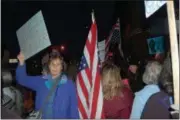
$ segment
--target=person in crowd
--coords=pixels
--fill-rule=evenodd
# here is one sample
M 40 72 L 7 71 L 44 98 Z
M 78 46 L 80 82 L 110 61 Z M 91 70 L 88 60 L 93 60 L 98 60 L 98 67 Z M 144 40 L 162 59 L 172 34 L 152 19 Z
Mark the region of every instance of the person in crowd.
M 113 63 L 119 67 L 120 69 L 121 67 L 121 73 L 120 73 L 122 78 L 125 79 L 126 79 L 126 82 L 127 80 L 131 88 L 134 93 L 140 90 L 144 87 L 144 83 L 142 81 L 142 75 L 144 71 L 144 66 L 145 62 L 142 60 L 139 61 L 131 59 L 128 62 L 128 59 L 124 59 L 127 57 L 125 55 L 124 58 L 121 54 L 120 50 L 119 43 L 114 44 L 116 45 L 111 46 L 112 49 L 111 50 L 113 53 Z M 130 62 L 131 60 L 131 64 Z
M 138 92 L 139 91 L 144 88 L 146 84 L 143 82 L 143 76 L 145 69 L 146 66 L 148 62 L 146 62 L 148 61 L 144 59 L 144 60 L 137 61 L 139 62 L 137 64 L 135 61 L 136 65 L 131 65 L 129 68 L 129 75 L 128 75 L 129 77 L 130 85 L 133 92 L 134 93 Z M 131 67 L 132 66 L 134 67 Z
M 47 75 L 48 73 L 48 65 L 49 57 L 49 53 L 46 53 L 42 58 L 41 62 L 42 66 L 42 73 L 43 75 Z
M 110 119 L 128 119 L 130 115 L 133 101 L 133 94 L 129 88 L 124 85 L 123 84 L 121 79 L 120 72 L 119 68 L 113 64 L 105 64 L 102 69 L 101 73 L 102 77 L 102 84 L 104 99 L 104 108 L 105 118 Z
M 140 119 L 143 112 L 143 110 L 149 98 L 154 94 L 160 92 L 160 89 L 158 85 L 158 82 L 161 70 L 162 70 L 162 67 L 160 63 L 153 61 L 149 62 L 148 63 L 146 66 L 145 71 L 143 75 L 143 81 L 146 85 L 143 89 L 138 92 L 135 93 L 135 96 L 133 104 L 131 113 L 130 118 L 133 119 Z
M 4 70 L 5 69 L 2 69 L 1 80 L 1 119 L 21 119 L 20 115 L 18 115 L 18 113 L 17 109 L 13 109 L 17 107 L 12 98 L 10 97 L 13 97 L 6 94 L 5 95 L 5 91 L 4 88 L 8 86 L 4 85 L 7 84 L 6 81 L 12 81 L 12 77 L 10 72 L 9 74 L 9 72 Z M 7 91 L 10 93 L 12 92 Z M 5 89 L 8 90 L 8 89 L 9 88 Z M 17 97 L 19 97 L 18 95 Z M 10 75 L 7 75 L 8 74 Z
M 171 64 L 170 57 L 167 57 L 163 64 L 163 66 L 162 70 L 160 74 L 159 81 L 159 86 L 161 89 L 161 91 L 157 93 L 156 93 L 150 97 L 145 106 L 141 116 L 141 119 L 169 119 L 171 118 L 170 111 L 170 107 L 172 104 L 173 89 L 172 72 L 172 68 Z
M 129 80 L 127 76 L 125 77 L 125 75 L 124 76 L 122 75 L 123 73 L 121 71 L 120 67 L 117 66 L 120 72 L 119 74 L 120 74 L 121 77 L 121 79 L 120 79 L 125 86 L 128 87 L 129 89 L 131 89 L 130 84 L 129 84 Z M 105 61 L 105 62 L 103 62 L 102 66 L 106 65 L 106 64 L 115 64 L 112 61 Z M 135 68 L 132 67 L 132 70 L 135 71 Z M 136 66 L 135 66 L 136 67 Z M 122 76 L 123 76 L 123 77 Z
M 45 76 L 28 76 L 26 72 L 26 68 L 24 56 L 22 52 L 20 52 L 20 53 L 17 57 L 19 61 L 19 64 L 16 70 L 16 79 L 18 83 L 31 89 L 35 91 L 36 92 L 36 96 L 35 109 L 37 111 L 41 110 L 43 107 L 42 114 L 42 119 L 78 119 L 79 117 L 78 109 L 78 105 L 76 93 L 76 89 L 74 83 L 70 80 L 68 80 L 66 75 L 62 73 L 63 66 L 62 65 L 63 61 L 61 55 L 56 52 L 51 52 L 49 58 L 48 64 L 49 74 Z M 59 82 L 56 89 L 47 103 L 48 104 L 44 104 L 45 100 L 51 89 L 54 85 L 56 79 L 60 80 L 59 81 Z
M 1 119 L 23 119 L 14 111 L 10 110 L 3 106 L 1 106 Z

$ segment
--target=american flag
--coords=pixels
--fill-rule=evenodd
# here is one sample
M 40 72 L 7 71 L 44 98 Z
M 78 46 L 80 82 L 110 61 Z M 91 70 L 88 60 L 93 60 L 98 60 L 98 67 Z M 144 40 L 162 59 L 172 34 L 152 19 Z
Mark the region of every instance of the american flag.
M 97 26 L 94 17 L 93 13 L 92 16 L 92 21 L 91 28 L 88 35 L 81 60 L 80 64 L 76 82 L 77 87 L 78 101 L 78 107 L 81 120 L 82 119 L 99 119 L 104 118 L 103 115 L 103 99 L 102 88 L 100 80 L 100 76 L 98 64 L 98 58 L 97 39 Z
M 112 42 L 118 42 L 119 44 L 120 49 L 120 53 L 122 57 L 124 56 L 122 51 L 121 42 L 120 28 L 119 19 L 118 19 L 116 23 L 113 27 L 111 31 L 110 30 L 110 34 L 108 38 L 106 39 L 105 44 L 105 49 L 106 53 L 105 56 L 105 60 L 109 59 L 108 58 L 108 56 L 110 45 Z

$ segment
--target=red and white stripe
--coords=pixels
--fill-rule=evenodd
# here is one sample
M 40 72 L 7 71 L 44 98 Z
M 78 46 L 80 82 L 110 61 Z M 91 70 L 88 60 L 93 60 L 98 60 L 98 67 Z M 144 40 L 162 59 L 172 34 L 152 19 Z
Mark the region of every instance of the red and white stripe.
M 78 103 L 79 114 L 81 119 L 98 119 L 104 118 L 103 115 L 103 99 L 102 88 L 100 80 L 100 74 L 98 70 L 98 58 L 97 39 L 97 26 L 94 17 L 93 13 L 92 15 L 92 23 L 91 28 L 88 35 L 84 49 L 84 55 L 86 59 L 88 66 L 89 67 L 85 69 L 80 71 L 77 76 L 76 84 L 77 84 Z

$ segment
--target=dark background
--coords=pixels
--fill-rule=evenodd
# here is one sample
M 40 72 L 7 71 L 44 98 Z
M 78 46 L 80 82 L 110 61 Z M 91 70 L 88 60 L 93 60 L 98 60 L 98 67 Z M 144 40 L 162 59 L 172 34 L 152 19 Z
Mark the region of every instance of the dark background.
M 2 52 L 6 47 L 10 52 L 10 57 L 15 58 L 19 52 L 19 48 L 18 41 L 16 35 L 16 31 L 27 21 L 35 14 L 40 10 L 42 11 L 52 45 L 64 45 L 65 49 L 63 53 L 66 60 L 72 60 L 74 59 L 78 61 L 80 59 L 86 39 L 91 23 L 91 12 L 93 8 L 95 15 L 96 21 L 98 29 L 98 41 L 101 41 L 107 38 L 112 27 L 115 24 L 118 17 L 120 18 L 120 22 L 123 47 L 124 52 L 127 56 L 130 55 L 137 61 L 144 58 L 148 56 L 147 43 L 146 38 L 151 37 L 148 33 L 144 32 L 140 35 L 134 36 L 128 40 L 127 40 L 125 36 L 128 24 L 130 26 L 129 35 L 135 28 L 141 28 L 144 30 L 148 29 L 150 24 L 153 19 L 157 17 L 162 18 L 167 18 L 166 5 L 164 6 L 158 11 L 148 19 L 145 18 L 145 14 L 144 1 L 133 1 L 129 2 L 121 1 L 108 1 L 104 2 L 98 1 L 99 2 L 91 1 L 78 2 L 76 1 L 72 2 L 68 1 L 67 2 L 59 1 L 29 1 L 25 2 L 21 1 L 2 1 L 2 45 Z M 41 58 L 40 56 L 42 56 L 46 50 L 44 50 L 26 61 L 32 66 L 36 64 L 40 64 Z
M 35 14 L 40 10 L 42 11 L 52 44 L 55 45 L 64 45 L 66 48 L 66 57 L 70 58 L 79 58 L 82 52 L 85 42 L 91 23 L 91 12 L 94 8 L 98 29 L 98 40 L 101 41 L 107 38 L 111 29 L 113 24 L 114 24 L 119 16 L 121 21 L 121 26 L 123 29 L 127 23 L 134 22 L 132 20 L 133 14 L 137 14 L 131 12 L 131 7 L 132 3 L 127 2 L 123 2 L 117 3 L 119 2 L 62 2 L 58 1 L 54 2 L 47 1 L 39 2 L 12 2 L 8 1 L 6 2 L 2 2 L 2 41 L 5 45 L 10 51 L 13 58 L 19 53 L 19 48 L 17 39 L 16 34 L 16 30 L 18 29 Z M 139 20 L 143 18 L 139 16 Z M 141 7 L 143 12 L 144 7 Z

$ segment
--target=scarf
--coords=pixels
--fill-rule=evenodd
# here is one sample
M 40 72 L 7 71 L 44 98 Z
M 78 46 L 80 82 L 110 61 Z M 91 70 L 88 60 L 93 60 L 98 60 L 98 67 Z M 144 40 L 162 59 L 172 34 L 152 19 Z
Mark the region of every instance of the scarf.
M 47 105 L 44 110 L 46 111 L 44 111 L 45 115 L 44 113 L 43 118 L 48 119 L 52 119 L 53 117 L 53 106 L 55 95 L 56 92 L 54 92 L 49 100 L 49 101 Z M 47 75 L 46 78 L 48 79 L 45 83 L 46 86 L 50 91 L 53 86 L 55 81 L 53 80 L 51 75 Z M 67 76 L 65 74 L 61 74 L 60 79 L 60 80 L 57 87 L 55 91 L 56 91 L 58 87 L 62 84 L 65 84 L 67 81 Z

